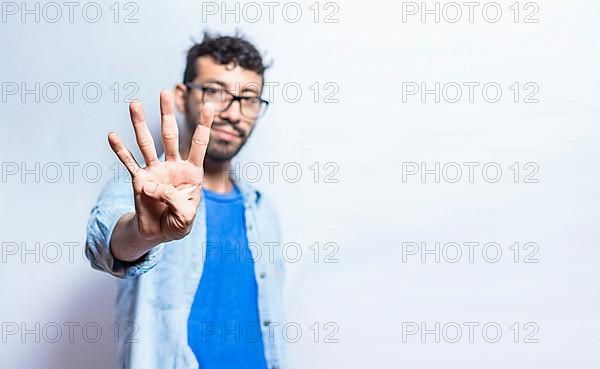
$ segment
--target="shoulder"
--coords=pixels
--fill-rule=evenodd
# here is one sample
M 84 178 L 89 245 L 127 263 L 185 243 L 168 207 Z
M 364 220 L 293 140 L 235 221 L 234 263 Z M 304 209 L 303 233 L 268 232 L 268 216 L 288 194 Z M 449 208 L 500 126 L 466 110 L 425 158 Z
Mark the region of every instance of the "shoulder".
M 240 181 L 235 182 L 244 198 L 244 201 L 254 209 L 257 215 L 257 221 L 261 223 L 267 223 L 276 229 L 277 234 L 280 234 L 280 225 L 278 212 L 271 199 L 265 192 L 246 182 Z
M 275 212 L 273 204 L 270 198 L 266 194 L 263 190 L 259 189 L 253 185 L 244 181 L 239 180 L 235 182 L 246 202 L 258 208 L 263 210 Z

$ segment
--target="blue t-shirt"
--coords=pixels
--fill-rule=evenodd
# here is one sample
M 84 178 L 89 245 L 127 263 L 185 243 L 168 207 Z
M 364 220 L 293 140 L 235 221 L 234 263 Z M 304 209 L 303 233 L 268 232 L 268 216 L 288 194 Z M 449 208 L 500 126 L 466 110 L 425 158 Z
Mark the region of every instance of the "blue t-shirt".
M 254 262 L 248 244 L 246 233 L 243 199 L 238 189 L 234 185 L 234 191 L 224 194 L 203 190 L 203 194 L 206 205 L 206 217 L 207 239 L 205 260 L 203 272 L 191 309 L 188 325 L 188 342 L 198 361 L 200 369 L 259 369 L 267 367 L 259 321 L 257 287 L 254 268 Z

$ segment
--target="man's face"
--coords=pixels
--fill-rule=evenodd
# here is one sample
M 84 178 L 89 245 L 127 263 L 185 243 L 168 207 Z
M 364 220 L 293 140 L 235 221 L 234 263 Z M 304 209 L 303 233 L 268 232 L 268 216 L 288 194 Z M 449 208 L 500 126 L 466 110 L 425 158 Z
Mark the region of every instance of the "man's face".
M 259 97 L 261 92 L 262 80 L 261 76 L 255 72 L 241 68 L 239 65 L 219 65 L 209 56 L 204 56 L 196 59 L 198 74 L 193 82 L 197 86 L 204 86 L 204 99 L 201 89 L 179 86 L 188 92 L 181 95 L 188 127 L 193 131 L 204 103 L 210 101 L 215 105 L 215 116 L 210 135 L 210 140 L 207 148 L 206 157 L 217 162 L 229 161 L 238 153 L 252 132 L 256 121 L 246 106 L 242 106 L 240 101 L 234 101 L 225 111 L 219 111 L 226 107 L 230 97 L 225 91 L 237 96 L 246 96 Z

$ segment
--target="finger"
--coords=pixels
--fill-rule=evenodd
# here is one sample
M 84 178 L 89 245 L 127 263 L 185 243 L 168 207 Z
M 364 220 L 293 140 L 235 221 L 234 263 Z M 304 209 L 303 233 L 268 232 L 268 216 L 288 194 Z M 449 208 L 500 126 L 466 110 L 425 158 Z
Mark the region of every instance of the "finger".
M 147 126 L 144 115 L 141 103 L 137 102 L 132 102 L 129 106 L 131 119 L 134 129 L 138 145 L 143 156 L 147 166 L 155 165 L 158 164 L 158 160 L 154 143 L 152 136 Z
M 174 105 L 174 100 L 172 92 L 167 90 L 162 90 L 160 96 L 161 124 L 161 131 L 166 161 L 174 161 L 179 158 L 178 137 L 178 129 L 175 116 Z
M 215 110 L 213 105 L 209 103 L 204 105 L 202 110 L 193 135 L 188 161 L 198 166 L 203 166 L 203 163 L 210 136 L 210 131 L 214 118 L 214 114 Z
M 184 209 L 187 205 L 187 199 L 188 195 L 180 192 L 176 188 L 171 185 L 167 184 L 158 184 L 154 182 L 146 182 L 143 187 L 143 192 L 148 196 L 156 200 L 158 200 L 164 203 L 172 209 L 176 213 Z
M 108 136 L 108 140 L 112 150 L 113 150 L 119 159 L 125 166 L 133 178 L 137 172 L 141 169 L 140 167 L 131 153 L 124 145 L 121 139 L 114 132 L 110 132 Z

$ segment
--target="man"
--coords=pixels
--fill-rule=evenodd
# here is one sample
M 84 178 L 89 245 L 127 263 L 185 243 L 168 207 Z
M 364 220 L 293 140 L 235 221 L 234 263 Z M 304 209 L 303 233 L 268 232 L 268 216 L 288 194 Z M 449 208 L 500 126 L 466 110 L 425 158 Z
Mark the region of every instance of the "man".
M 281 334 L 283 266 L 282 257 L 271 258 L 267 248 L 280 242 L 280 232 L 276 216 L 263 194 L 230 174 L 230 161 L 242 148 L 268 104 L 261 96 L 266 68 L 257 49 L 242 37 L 211 36 L 205 33 L 204 41 L 189 49 L 183 83 L 177 84 L 174 94 L 163 90 L 160 95 L 161 133 L 164 149 L 164 160 L 159 159 L 140 104 L 131 103 L 130 113 L 137 142 L 145 162 L 145 167 L 140 166 L 115 133 L 109 133 L 108 139 L 111 147 L 131 175 L 132 183 L 111 183 L 105 188 L 92 212 L 88 226 L 86 252 L 93 267 L 123 279 L 118 293 L 117 308 L 121 368 L 145 369 L 186 368 L 218 369 L 237 368 L 268 369 L 284 367 L 283 338 Z M 175 108 L 184 114 L 187 127 L 179 148 Z

